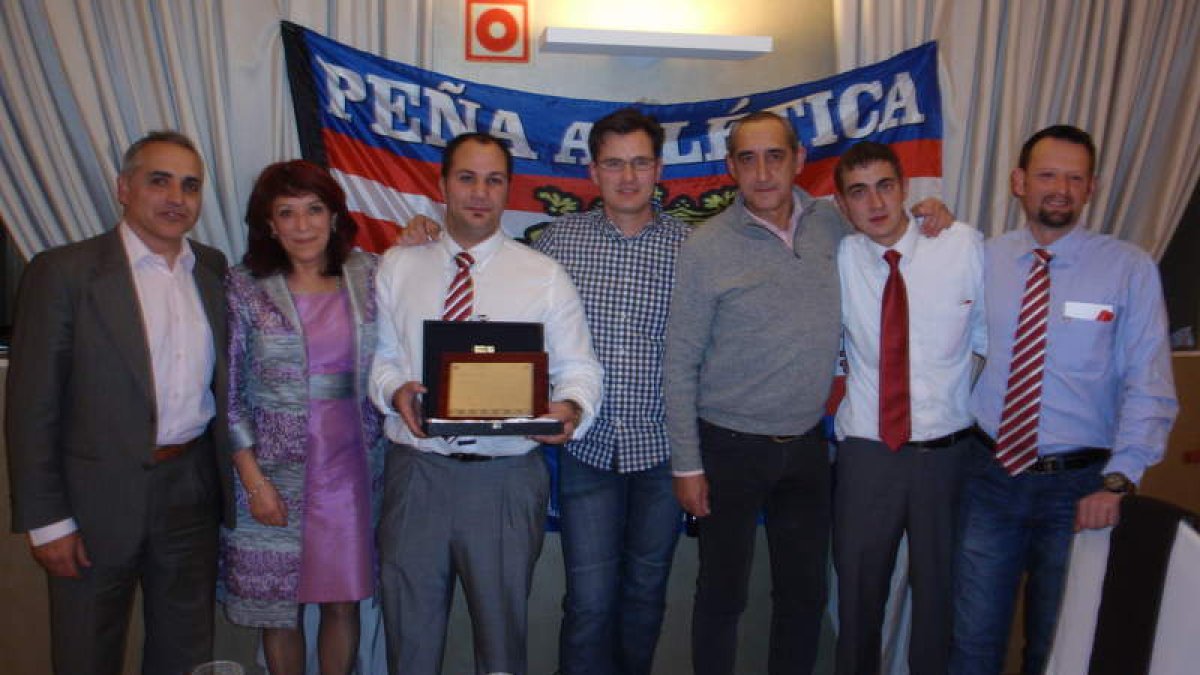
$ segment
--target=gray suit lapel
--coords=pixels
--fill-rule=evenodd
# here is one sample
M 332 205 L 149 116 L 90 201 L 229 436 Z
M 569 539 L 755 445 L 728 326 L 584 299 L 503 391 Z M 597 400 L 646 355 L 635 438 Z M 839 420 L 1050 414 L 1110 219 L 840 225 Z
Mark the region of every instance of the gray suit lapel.
M 205 314 L 212 331 L 215 349 L 218 353 L 222 353 L 225 348 L 226 338 L 226 329 L 223 281 L 213 269 L 203 263 L 198 253 L 197 258 L 193 271 L 193 275 Z
M 118 232 L 115 228 L 105 240 L 88 295 L 92 302 L 100 323 L 104 325 L 111 338 L 118 353 L 149 401 L 156 401 L 151 369 L 151 361 L 140 307 L 131 269 Z

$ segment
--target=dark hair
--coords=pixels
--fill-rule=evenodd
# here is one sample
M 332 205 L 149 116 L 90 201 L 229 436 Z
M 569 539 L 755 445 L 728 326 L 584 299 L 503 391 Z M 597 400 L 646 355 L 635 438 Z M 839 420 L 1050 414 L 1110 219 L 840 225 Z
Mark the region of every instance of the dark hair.
M 795 129 L 788 120 L 771 111 L 764 110 L 751 113 L 733 123 L 726 138 L 726 153 L 732 155 L 735 151 L 734 135 L 745 124 L 764 121 L 775 121 L 784 129 L 789 147 L 794 150 L 799 149 L 799 141 Z
M 513 158 L 508 146 L 499 139 L 485 132 L 466 132 L 455 137 L 448 143 L 443 151 L 443 157 L 440 172 L 443 179 L 448 178 L 450 169 L 453 163 L 454 156 L 462 145 L 469 141 L 485 145 L 493 145 L 501 150 L 504 156 L 506 165 L 506 175 L 511 178 L 513 171 Z
M 325 168 L 303 159 L 270 164 L 258 176 L 248 203 L 245 219 L 248 226 L 248 246 L 242 261 L 254 277 L 262 277 L 277 273 L 289 273 L 292 269 L 291 261 L 280 243 L 272 235 L 269 223 L 275 199 L 282 196 L 291 197 L 312 194 L 319 198 L 330 210 L 333 220 L 326 251 L 326 266 L 323 272 L 326 276 L 340 276 L 343 264 L 351 249 L 357 230 L 357 224 L 349 215 L 344 191 Z
M 137 167 L 137 155 L 148 145 L 160 143 L 173 145 L 188 150 L 200 160 L 200 155 L 193 141 L 187 136 L 177 131 L 171 130 L 156 130 L 148 133 L 130 145 L 123 154 L 120 169 L 120 175 L 127 176 Z
M 638 131 L 643 131 L 648 135 L 651 141 L 655 158 L 661 158 L 665 135 L 661 126 L 653 116 L 648 115 L 633 107 L 626 107 L 617 110 L 603 117 L 593 124 L 587 140 L 593 163 L 598 154 L 600 146 L 607 134 L 625 135 Z
M 1019 156 L 1018 167 L 1026 170 L 1034 146 L 1041 140 L 1045 138 L 1051 138 L 1082 146 L 1086 149 L 1089 157 L 1089 174 L 1095 171 L 1096 150 L 1091 136 L 1086 131 L 1070 125 L 1055 125 L 1045 128 L 1033 134 L 1023 145 Z
M 843 174 L 875 162 L 885 162 L 891 165 L 895 171 L 897 178 L 903 179 L 904 175 L 900 162 L 896 154 L 888 145 L 872 141 L 862 141 L 853 145 L 840 156 L 834 171 L 834 179 L 837 192 L 842 193 L 845 187 Z

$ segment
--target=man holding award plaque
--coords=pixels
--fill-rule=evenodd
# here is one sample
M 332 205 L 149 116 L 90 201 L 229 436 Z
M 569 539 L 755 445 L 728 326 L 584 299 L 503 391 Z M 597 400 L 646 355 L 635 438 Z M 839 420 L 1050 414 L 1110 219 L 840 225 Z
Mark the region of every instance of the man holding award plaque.
M 601 398 L 602 378 L 578 295 L 565 271 L 551 259 L 509 239 L 498 226 L 508 195 L 513 160 L 506 146 L 490 135 L 470 132 L 453 139 L 445 148 L 440 184 L 446 204 L 445 237 L 427 246 L 394 249 L 384 256 L 378 275 L 379 341 L 371 375 L 371 397 L 386 417 L 385 430 L 393 445 L 387 456 L 379 543 L 389 666 L 392 673 L 440 673 L 450 600 L 456 578 L 461 578 L 470 610 L 479 672 L 526 672 L 526 605 L 533 569 L 542 544 L 549 480 L 537 443 L 562 443 L 586 432 Z M 434 388 L 437 398 L 426 407 L 421 398 Z

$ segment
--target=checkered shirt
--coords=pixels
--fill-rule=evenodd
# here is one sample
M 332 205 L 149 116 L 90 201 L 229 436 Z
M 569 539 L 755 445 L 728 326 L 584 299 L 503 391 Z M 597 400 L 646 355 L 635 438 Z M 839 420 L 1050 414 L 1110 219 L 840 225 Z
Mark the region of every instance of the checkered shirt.
M 563 265 L 580 293 L 598 357 L 604 369 L 604 399 L 593 425 L 584 438 L 569 442 L 566 449 L 582 462 L 603 469 L 626 473 L 649 469 L 669 459 L 670 449 L 665 426 L 662 377 L 664 343 L 677 251 L 690 232 L 690 226 L 667 214 L 657 211 L 653 222 L 635 236 L 625 237 L 600 209 L 556 218 L 533 245 Z

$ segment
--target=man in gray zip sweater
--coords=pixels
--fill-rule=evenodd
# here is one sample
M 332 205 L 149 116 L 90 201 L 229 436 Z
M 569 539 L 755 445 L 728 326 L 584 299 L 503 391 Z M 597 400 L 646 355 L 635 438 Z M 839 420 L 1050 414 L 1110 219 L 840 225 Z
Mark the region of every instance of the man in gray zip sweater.
M 837 243 L 850 231 L 832 203 L 815 199 L 792 184 L 803 165 L 804 153 L 789 122 L 771 112 L 759 112 L 739 120 L 729 134 L 727 165 L 741 192 L 735 204 L 699 228 L 682 247 L 678 261 L 665 349 L 664 384 L 676 495 L 686 511 L 699 518 L 699 570 L 692 625 L 692 659 L 696 674 L 734 673 L 738 621 L 745 606 L 758 512 L 765 510 L 773 589 L 769 673 L 808 673 L 812 670 L 826 597 L 826 572 L 830 517 L 830 465 L 821 423 L 839 345 L 840 295 L 836 263 Z

